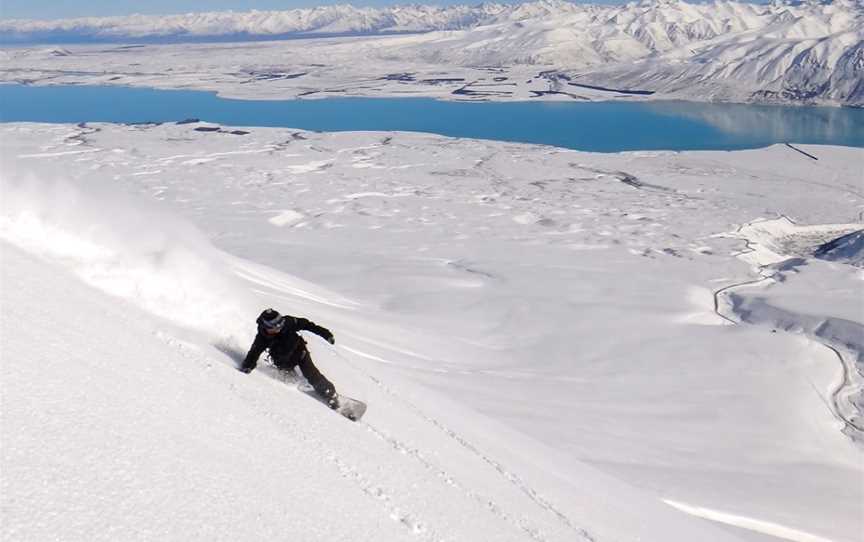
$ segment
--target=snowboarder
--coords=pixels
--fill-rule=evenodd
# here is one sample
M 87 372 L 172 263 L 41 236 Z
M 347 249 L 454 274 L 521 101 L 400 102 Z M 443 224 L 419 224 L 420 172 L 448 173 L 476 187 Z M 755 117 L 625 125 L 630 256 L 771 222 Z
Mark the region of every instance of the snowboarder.
M 297 333 L 302 330 L 308 330 L 320 336 L 331 344 L 336 343 L 332 332 L 304 318 L 298 318 L 286 315 L 281 315 L 275 310 L 271 308 L 262 312 L 256 320 L 258 331 L 250 349 L 239 369 L 245 373 L 249 373 L 256 367 L 258 359 L 265 349 L 269 349 L 270 357 L 278 369 L 289 371 L 299 366 L 303 375 L 318 395 L 327 401 L 328 406 L 334 409 L 339 407 L 337 394 L 332 383 L 322 375 L 312 361 L 304 339 Z

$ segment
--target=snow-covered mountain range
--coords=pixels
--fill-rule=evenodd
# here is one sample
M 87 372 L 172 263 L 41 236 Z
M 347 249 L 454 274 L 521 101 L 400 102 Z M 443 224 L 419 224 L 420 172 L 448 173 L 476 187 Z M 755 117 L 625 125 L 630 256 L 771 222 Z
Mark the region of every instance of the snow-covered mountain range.
M 584 85 L 623 89 L 639 89 L 685 99 L 830 104 L 864 106 L 864 2 L 858 0 L 791 2 L 776 1 L 766 5 L 720 0 L 709 3 L 689 3 L 679 0 L 651 0 L 619 6 L 586 5 L 554 0 L 513 5 L 483 4 L 477 6 L 360 8 L 345 5 L 283 11 L 221 12 L 163 16 L 133 16 L 40 21 L 10 20 L 0 23 L 0 42 L 120 41 L 125 42 L 160 42 L 263 39 L 323 35 L 417 33 L 378 44 L 378 55 L 388 60 L 456 67 L 507 66 L 538 66 L 547 71 L 555 91 L 579 89 Z
M 103 41 L 148 38 L 184 39 L 226 36 L 283 36 L 287 34 L 372 34 L 402 32 L 422 32 L 463 29 L 493 22 L 499 15 L 515 12 L 511 7 L 498 4 L 482 4 L 474 7 L 464 6 L 443 7 L 419 5 L 379 8 L 338 5 L 278 11 L 254 11 L 242 12 L 227 11 L 168 15 L 137 15 L 114 17 L 88 17 L 47 21 L 31 20 L 8 20 L 0 23 L 0 32 L 7 34 L 6 39 L 39 40 L 70 38 L 81 40 Z

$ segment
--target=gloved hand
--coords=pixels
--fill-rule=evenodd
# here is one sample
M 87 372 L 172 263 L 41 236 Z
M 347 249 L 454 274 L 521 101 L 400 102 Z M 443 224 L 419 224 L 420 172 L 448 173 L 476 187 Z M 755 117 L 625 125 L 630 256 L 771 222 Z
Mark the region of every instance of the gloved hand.
M 256 364 L 252 364 L 251 366 L 242 365 L 237 369 L 242 372 L 247 374 L 254 370 L 256 366 Z
M 333 345 L 335 344 L 335 338 L 331 333 L 326 339 L 329 344 Z

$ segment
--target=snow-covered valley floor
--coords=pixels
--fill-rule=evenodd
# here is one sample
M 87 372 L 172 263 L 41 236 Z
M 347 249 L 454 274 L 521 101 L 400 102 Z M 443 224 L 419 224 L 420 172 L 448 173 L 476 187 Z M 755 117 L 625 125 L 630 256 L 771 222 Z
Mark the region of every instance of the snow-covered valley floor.
M 580 540 L 609 541 L 777 540 L 860 541 L 863 467 L 861 443 L 862 272 L 854 253 L 813 255 L 822 243 L 863 228 L 862 149 L 805 146 L 815 160 L 786 146 L 739 152 L 589 154 L 555 148 L 402 133 L 316 133 L 256 128 L 199 131 L 205 125 L 22 125 L 2 125 L 2 263 L 0 514 L 4 540 Z M 370 404 L 364 421 L 353 425 L 297 391 L 266 367 L 247 376 L 233 368 L 252 340 L 255 315 L 268 306 L 311 319 L 335 331 L 335 347 L 309 336 L 313 357 L 337 388 Z

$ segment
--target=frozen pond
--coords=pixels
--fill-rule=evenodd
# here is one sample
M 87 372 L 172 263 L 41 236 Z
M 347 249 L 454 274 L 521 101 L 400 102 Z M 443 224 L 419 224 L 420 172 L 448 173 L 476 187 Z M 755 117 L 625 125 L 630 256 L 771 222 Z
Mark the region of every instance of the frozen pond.
M 409 131 L 434 133 L 449 136 L 544 144 L 587 151 L 610 152 L 634 150 L 729 150 L 760 147 L 787 142 L 864 147 L 864 110 L 847 108 L 768 106 L 682 102 L 477 102 L 441 101 L 419 98 L 338 98 L 276 101 L 224 99 L 211 92 L 148 89 L 118 86 L 48 86 L 0 85 L 0 121 L 65 122 L 101 122 L 134 123 L 179 121 L 192 118 L 226 125 L 284 127 L 321 131 Z

